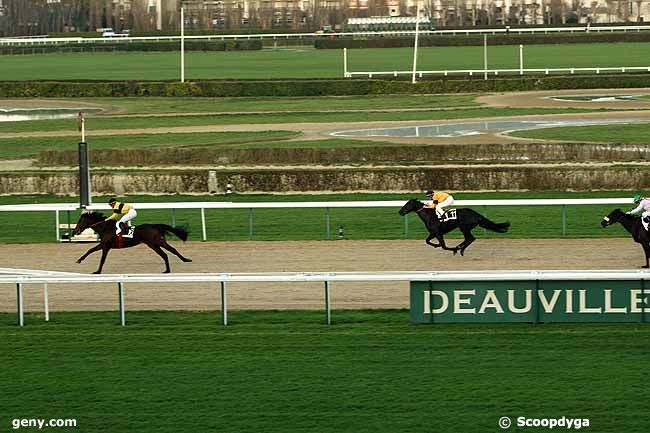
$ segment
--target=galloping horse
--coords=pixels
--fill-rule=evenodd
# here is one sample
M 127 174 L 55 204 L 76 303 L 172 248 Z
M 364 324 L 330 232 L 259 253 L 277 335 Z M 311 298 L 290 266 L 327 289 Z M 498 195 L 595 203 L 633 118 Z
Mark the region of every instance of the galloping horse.
M 185 242 L 189 233 L 184 228 L 176 228 L 163 224 L 144 224 L 134 227 L 133 238 L 123 237 L 118 237 L 115 232 L 115 224 L 113 220 L 106 221 L 106 217 L 98 212 L 83 212 L 80 217 L 72 234 L 77 235 L 90 227 L 99 235 L 100 243 L 89 250 L 76 261 L 80 264 L 87 256 L 102 249 L 102 254 L 99 267 L 93 274 L 100 274 L 110 248 L 126 248 L 135 246 L 141 243 L 145 244 L 163 258 L 165 265 L 164 273 L 170 273 L 168 257 L 163 248 L 180 258 L 184 262 L 191 262 L 192 260 L 181 255 L 177 250 L 167 243 L 164 233 L 172 233 Z
M 509 222 L 499 223 L 495 223 L 471 209 L 466 208 L 456 209 L 456 218 L 443 221 L 440 222 L 434 208 L 425 208 L 425 204 L 415 199 L 410 199 L 399 211 L 399 215 L 405 215 L 411 212 L 415 211 L 423 222 L 430 234 L 425 241 L 427 244 L 436 248 L 440 247 L 445 250 L 453 251 L 454 255 L 459 251 L 463 255 L 466 248 L 477 239 L 470 232 L 477 226 L 499 233 L 506 233 L 510 224 Z M 455 247 L 447 247 L 444 240 L 443 235 L 457 228 L 464 234 L 464 240 Z M 430 242 L 434 238 L 438 239 L 439 244 Z
M 615 223 L 620 223 L 628 232 L 632 234 L 633 240 L 641 245 L 644 251 L 646 263 L 642 268 L 649 268 L 650 256 L 650 233 L 644 228 L 640 218 L 625 213 L 617 208 L 604 218 L 601 222 L 603 228 Z

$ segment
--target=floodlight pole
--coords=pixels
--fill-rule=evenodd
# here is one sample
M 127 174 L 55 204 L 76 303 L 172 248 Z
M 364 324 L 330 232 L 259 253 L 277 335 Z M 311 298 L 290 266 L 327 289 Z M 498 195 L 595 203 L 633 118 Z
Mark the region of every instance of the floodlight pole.
M 180 11 L 181 27 L 181 34 L 180 38 L 181 42 L 181 57 L 180 61 L 181 65 L 181 83 L 184 83 L 185 79 L 185 75 L 184 48 L 184 9 L 182 6 Z
M 417 10 L 416 15 L 415 39 L 414 44 L 413 68 L 412 75 L 412 83 L 415 84 L 416 82 L 417 55 L 418 46 L 419 30 L 420 3 L 418 0 L 416 10 Z
M 484 80 L 488 80 L 487 61 L 488 63 L 487 56 L 487 34 L 484 34 Z
M 79 176 L 79 187 L 80 205 L 83 209 L 92 204 L 91 195 L 90 170 L 88 147 L 88 145 L 85 140 L 85 120 L 83 114 L 80 112 L 78 116 L 79 127 L 81 134 L 81 140 L 78 144 Z

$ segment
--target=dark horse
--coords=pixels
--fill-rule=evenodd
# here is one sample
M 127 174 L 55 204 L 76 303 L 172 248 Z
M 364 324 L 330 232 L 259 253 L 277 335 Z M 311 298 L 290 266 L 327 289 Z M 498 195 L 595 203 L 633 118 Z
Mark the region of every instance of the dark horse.
M 430 208 L 425 208 L 425 204 L 415 199 L 410 199 L 399 211 L 399 215 L 405 215 L 411 212 L 415 211 L 423 222 L 430 234 L 425 241 L 428 245 L 441 248 L 452 251 L 456 254 L 459 250 L 462 256 L 466 248 L 477 239 L 470 232 L 477 226 L 500 233 L 506 233 L 510 224 L 509 222 L 499 223 L 495 223 L 471 209 L 466 208 L 456 209 L 456 219 L 449 220 L 442 222 L 438 219 L 437 215 L 434 209 Z M 464 240 L 455 247 L 447 247 L 444 240 L 443 235 L 457 228 L 464 234 Z M 438 239 L 439 245 L 430 241 L 434 238 Z
M 645 264 L 642 268 L 648 268 L 650 259 L 650 234 L 643 226 L 640 218 L 625 213 L 619 209 L 615 209 L 600 222 L 603 228 L 615 223 L 620 223 L 628 232 L 632 234 L 633 240 L 641 245 L 645 254 Z
M 133 238 L 119 237 L 115 234 L 116 228 L 115 221 L 111 220 L 107 221 L 105 216 L 98 212 L 83 212 L 80 217 L 72 234 L 77 235 L 90 227 L 99 235 L 100 243 L 89 250 L 76 261 L 80 263 L 89 255 L 102 249 L 102 254 L 99 267 L 93 274 L 100 274 L 110 248 L 126 248 L 135 246 L 141 243 L 145 244 L 163 258 L 165 265 L 165 274 L 170 272 L 168 257 L 163 248 L 180 258 L 184 262 L 191 262 L 192 260 L 181 255 L 177 250 L 167 243 L 164 233 L 172 233 L 185 242 L 189 233 L 184 228 L 176 228 L 163 224 L 144 224 L 136 226 L 133 234 Z

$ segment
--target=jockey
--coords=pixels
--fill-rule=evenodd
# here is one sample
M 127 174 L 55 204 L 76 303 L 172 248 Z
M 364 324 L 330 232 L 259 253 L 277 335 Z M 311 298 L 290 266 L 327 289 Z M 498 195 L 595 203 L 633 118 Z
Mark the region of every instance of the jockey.
M 125 203 L 118 202 L 115 198 L 110 198 L 108 202 L 109 206 L 113 209 L 113 213 L 110 217 L 106 218 L 106 221 L 111 220 L 116 220 L 116 234 L 119 235 L 123 230 L 128 232 L 128 222 L 137 216 L 137 212 L 135 210 L 132 206 Z
M 650 198 L 640 197 L 642 196 L 638 194 L 633 197 L 634 204 L 638 206 L 626 214 L 637 214 L 642 211 L 642 218 L 645 223 L 650 223 Z
M 425 193 L 428 199 L 432 200 L 432 204 L 424 206 L 427 208 L 434 208 L 439 219 L 444 215 L 445 211 L 444 207 L 450 206 L 454 202 L 454 198 L 448 193 L 439 191 L 440 192 L 435 192 L 431 190 L 427 190 Z

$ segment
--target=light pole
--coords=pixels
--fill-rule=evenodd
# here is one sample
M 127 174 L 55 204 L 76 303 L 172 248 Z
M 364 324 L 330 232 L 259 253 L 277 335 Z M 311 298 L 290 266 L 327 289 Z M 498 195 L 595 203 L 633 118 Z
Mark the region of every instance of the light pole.
M 185 73 L 184 50 L 184 8 L 182 2 L 181 4 L 180 14 L 181 28 L 181 34 L 180 38 L 181 46 L 180 48 L 181 52 L 181 57 L 180 61 L 181 65 L 181 83 L 184 83 L 185 79 Z

